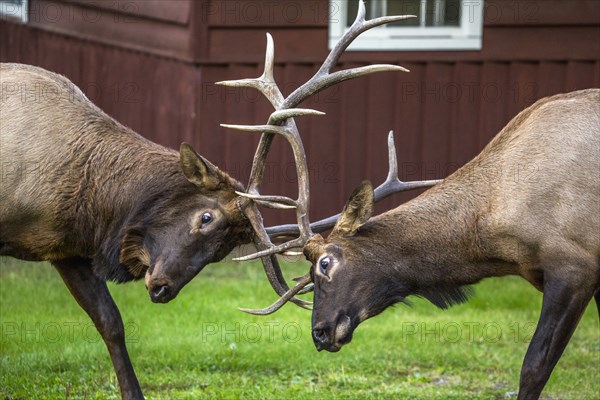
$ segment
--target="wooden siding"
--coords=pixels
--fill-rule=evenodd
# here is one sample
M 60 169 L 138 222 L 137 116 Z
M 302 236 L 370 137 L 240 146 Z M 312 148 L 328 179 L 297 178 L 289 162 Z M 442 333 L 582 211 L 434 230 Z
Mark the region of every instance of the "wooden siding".
M 29 26 L 40 28 L 47 31 L 69 35 L 79 38 L 147 53 L 169 57 L 185 61 L 192 61 L 200 50 L 200 39 L 207 36 L 201 32 L 202 23 L 194 18 L 196 14 L 200 14 L 204 1 L 176 0 L 138 0 L 116 1 L 78 0 L 30 0 Z
M 390 128 L 395 131 L 401 175 L 405 179 L 437 178 L 446 176 L 479 152 L 512 117 L 541 97 L 561 92 L 600 86 L 600 31 L 598 17 L 600 2 L 580 0 L 565 10 L 560 1 L 525 2 L 537 6 L 537 14 L 508 14 L 518 3 L 511 0 L 487 1 L 504 10 L 499 17 L 487 16 L 484 29 L 484 49 L 480 52 L 352 52 L 343 57 L 342 69 L 377 62 L 394 62 L 409 68 L 411 73 L 385 73 L 345 83 L 320 94 L 304 105 L 326 112 L 326 116 L 298 120 L 307 151 L 312 181 L 312 219 L 339 212 L 348 195 L 362 179 L 368 178 L 379 184 L 387 172 L 386 137 Z M 0 60 L 38 65 L 66 75 L 84 90 L 106 112 L 148 138 L 175 148 L 184 141 L 245 183 L 258 137 L 219 128 L 220 123 L 250 124 L 266 122 L 271 107 L 254 92 L 214 86 L 215 81 L 258 76 L 261 72 L 266 30 L 274 35 L 276 43 L 276 78 L 286 94 L 312 75 L 327 52 L 327 22 L 311 16 L 327 9 L 327 1 L 302 1 L 301 17 L 290 22 L 277 14 L 248 17 L 218 8 L 226 2 L 191 2 L 176 0 L 172 9 L 161 9 L 165 3 L 136 1 L 139 6 L 127 16 L 140 19 L 133 32 L 114 30 L 113 25 L 57 24 L 50 27 L 40 23 L 22 25 L 0 21 Z M 264 192 L 294 194 L 296 180 L 289 146 L 277 138 L 270 156 Z M 60 0 L 62 7 L 99 7 L 100 1 Z M 266 212 L 268 223 L 290 222 L 293 216 Z M 383 203 L 378 209 L 389 208 L 415 195 L 406 193 Z M 118 3 L 106 2 L 106 10 L 122 15 Z M 50 0 L 31 0 L 32 6 L 50 5 Z M 260 2 L 235 2 L 233 6 Z
M 595 0 L 571 0 L 567 8 L 562 0 L 540 0 L 521 2 L 510 0 L 485 0 L 483 44 L 481 51 L 445 51 L 425 52 L 421 51 L 385 52 L 353 51 L 344 55 L 344 60 L 359 62 L 384 62 L 399 63 L 409 61 L 489 61 L 589 59 L 592 54 L 600 54 L 600 2 Z M 250 11 L 244 12 L 243 5 L 238 7 L 239 14 L 232 16 L 226 2 L 215 2 L 221 5 L 211 9 L 212 14 L 208 21 L 208 33 L 210 37 L 206 62 L 261 62 L 265 31 L 269 31 L 275 38 L 277 49 L 277 59 L 281 62 L 300 62 L 307 63 L 320 61 L 327 55 L 327 20 L 335 17 L 340 10 L 330 9 L 331 16 L 325 18 L 328 14 L 328 0 L 308 0 L 301 2 L 277 2 L 278 7 L 271 6 L 273 18 L 255 22 Z M 286 3 L 303 5 L 296 14 L 285 10 Z M 281 22 L 282 17 L 294 23 L 286 25 Z M 244 1 L 232 1 L 236 4 L 244 4 Z M 233 29 L 233 19 L 238 22 Z M 263 1 L 268 5 L 274 2 Z
M 329 18 L 336 18 L 340 11 L 329 7 L 328 0 L 279 1 L 261 0 L 138 0 L 116 1 L 78 0 L 31 0 L 30 25 L 51 31 L 189 62 L 206 63 L 241 62 L 261 62 L 265 30 L 270 31 L 277 40 L 277 57 L 280 62 L 319 62 L 327 52 L 327 32 Z M 600 44 L 598 28 L 600 16 L 600 2 L 593 0 L 572 0 L 566 8 L 563 0 L 541 0 L 522 2 L 511 0 L 485 0 L 483 47 L 481 51 L 416 52 L 353 52 L 346 55 L 346 60 L 359 62 L 374 59 L 390 62 L 411 61 L 559 60 L 570 59 L 588 59 L 590 54 L 600 54 Z

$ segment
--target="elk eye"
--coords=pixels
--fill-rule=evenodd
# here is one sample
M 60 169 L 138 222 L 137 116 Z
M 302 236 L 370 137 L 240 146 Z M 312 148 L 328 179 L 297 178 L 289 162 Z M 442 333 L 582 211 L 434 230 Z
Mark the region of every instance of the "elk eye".
M 319 265 L 323 273 L 327 274 L 327 269 L 331 263 L 331 261 L 330 257 L 324 257 L 319 261 Z
M 211 222 L 213 218 L 211 214 L 212 213 L 206 212 L 202 215 L 201 220 L 202 224 L 207 224 Z

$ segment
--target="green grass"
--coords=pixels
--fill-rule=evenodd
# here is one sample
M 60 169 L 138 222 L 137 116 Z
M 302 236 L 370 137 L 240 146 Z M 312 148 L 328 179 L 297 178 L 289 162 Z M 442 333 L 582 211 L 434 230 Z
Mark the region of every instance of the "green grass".
M 142 282 L 110 287 L 127 326 L 129 350 L 139 379 L 148 399 L 260 399 L 298 398 L 339 399 L 504 399 L 517 390 L 520 366 L 540 311 L 541 295 L 526 282 L 515 277 L 488 280 L 475 287 L 476 295 L 469 303 L 442 312 L 421 299 L 413 299 L 413 307 L 400 305 L 363 324 L 357 329 L 352 343 L 336 354 L 316 353 L 310 337 L 310 313 L 289 304 L 272 316 L 259 318 L 236 311 L 238 306 L 267 306 L 275 297 L 258 263 L 237 264 L 226 263 L 210 266 L 185 288 L 174 301 L 166 305 L 151 304 Z M 24 263 L 5 258 L 0 260 L 0 399 L 118 399 L 118 386 L 106 349 L 87 317 L 71 297 L 58 275 L 49 265 Z M 600 399 L 600 333 L 596 307 L 591 304 L 544 391 L 543 397 L 555 399 Z M 307 265 L 285 265 L 290 276 L 304 274 Z

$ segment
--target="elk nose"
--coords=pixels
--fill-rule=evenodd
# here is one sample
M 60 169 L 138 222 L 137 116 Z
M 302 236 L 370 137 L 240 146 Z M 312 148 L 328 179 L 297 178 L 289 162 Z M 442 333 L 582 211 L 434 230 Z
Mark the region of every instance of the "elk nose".
M 168 285 L 164 284 L 162 285 L 158 285 L 151 287 L 149 291 L 152 302 L 157 303 L 164 303 L 168 302 L 168 298 L 170 293 L 170 289 Z
M 319 351 L 323 349 L 329 344 L 329 340 L 327 332 L 325 329 L 313 329 L 312 334 L 315 345 Z

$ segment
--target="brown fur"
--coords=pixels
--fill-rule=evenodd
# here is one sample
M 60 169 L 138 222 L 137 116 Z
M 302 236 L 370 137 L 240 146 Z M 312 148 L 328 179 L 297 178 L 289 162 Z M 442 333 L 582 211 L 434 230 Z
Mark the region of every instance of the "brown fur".
M 207 253 L 207 258 L 195 261 L 205 264 L 222 258 L 233 246 L 248 241 L 249 226 L 235 205 L 235 190 L 242 190 L 242 185 L 187 148 L 185 154 L 161 146 L 145 139 L 117 122 L 91 103 L 78 88 L 65 78 L 37 67 L 15 64 L 2 64 L 0 72 L 2 117 L 0 121 L 1 139 L 2 179 L 0 183 L 0 255 L 10 255 L 21 259 L 54 261 L 76 257 L 90 259 L 98 276 L 121 282 L 142 277 L 144 273 L 161 254 L 162 249 L 192 246 Z M 214 208 L 221 217 L 217 224 L 222 232 L 201 235 L 193 242 L 176 234 L 177 225 L 183 226 L 186 233 L 190 233 L 189 216 L 200 210 Z M 191 277 L 173 271 L 173 280 L 181 274 L 180 287 Z M 172 269 L 189 267 L 172 265 Z

